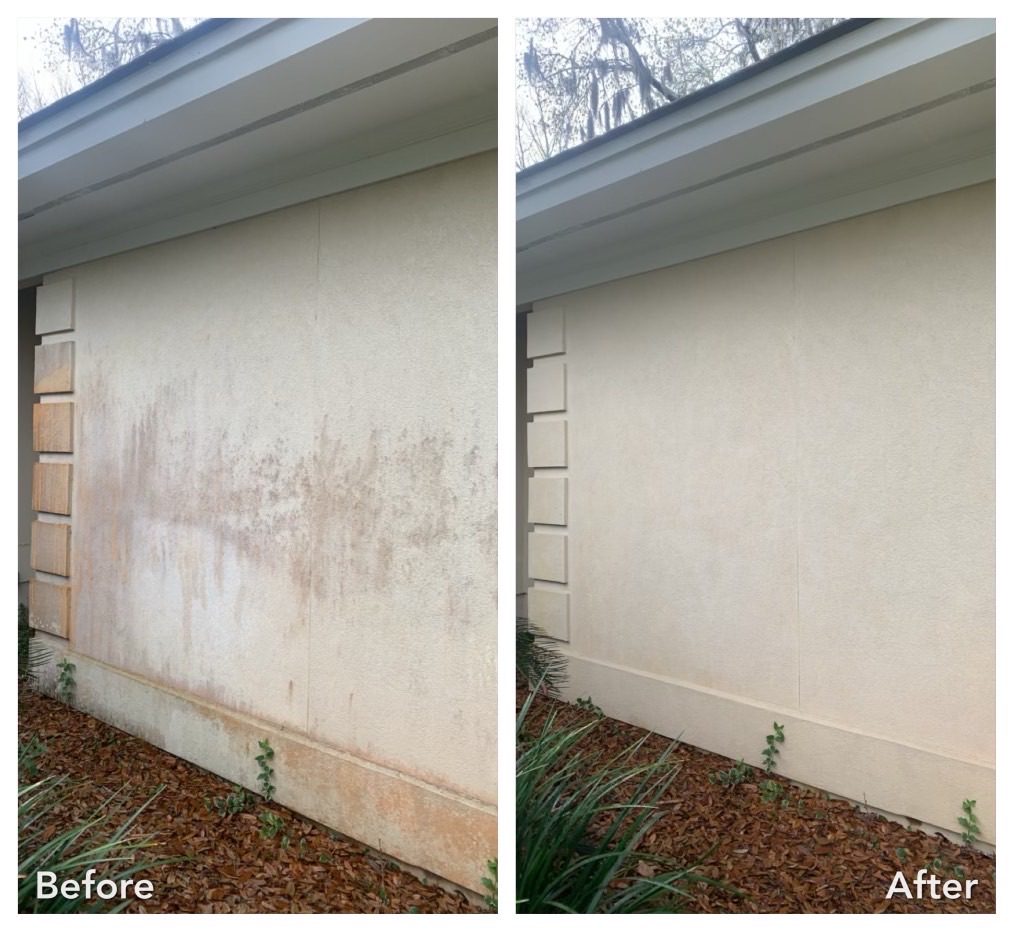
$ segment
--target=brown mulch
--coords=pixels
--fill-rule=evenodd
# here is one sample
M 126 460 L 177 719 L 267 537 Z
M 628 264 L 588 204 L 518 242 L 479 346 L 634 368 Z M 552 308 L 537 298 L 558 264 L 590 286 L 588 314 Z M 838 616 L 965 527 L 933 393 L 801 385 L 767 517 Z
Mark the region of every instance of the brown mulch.
M 62 831 L 86 817 L 112 796 L 124 817 L 149 802 L 136 824 L 139 833 L 155 833 L 157 845 L 142 853 L 147 859 L 187 858 L 143 870 L 136 878 L 152 880 L 155 894 L 150 900 L 133 900 L 125 911 L 155 913 L 461 913 L 483 912 L 462 897 L 401 870 L 381 854 L 307 821 L 283 807 L 256 798 L 254 808 L 225 817 L 207 807 L 217 797 L 225 799 L 234 789 L 229 783 L 189 763 L 57 701 L 24 689 L 19 693 L 19 742 L 36 737 L 46 749 L 37 759 L 38 778 L 64 774 L 74 783 L 70 796 L 54 814 L 54 832 Z M 284 827 L 273 840 L 259 837 L 258 814 L 269 811 L 284 821 Z M 164 789 L 152 798 L 152 792 L 162 784 Z
M 793 786 L 786 779 L 754 769 L 747 782 L 728 788 L 710 782 L 708 774 L 731 769 L 737 762 L 685 744 L 677 746 L 673 758 L 682 769 L 661 803 L 666 812 L 639 849 L 651 854 L 670 857 L 685 865 L 700 861 L 697 872 L 738 889 L 742 897 L 706 884 L 694 885 L 695 900 L 686 907 L 690 913 L 995 913 L 995 858 L 975 849 L 902 826 L 843 800 L 830 799 L 820 791 Z M 916 873 L 923 867 L 943 881 L 956 878 L 979 881 L 968 900 L 931 899 L 926 887 L 923 899 L 885 898 L 897 871 L 902 871 L 914 895 Z M 601 750 L 605 761 L 648 734 L 644 729 L 605 717 L 578 746 L 581 751 Z M 556 708 L 559 727 L 594 719 L 592 713 L 552 699 L 536 697 L 526 722 L 527 734 L 538 733 L 549 710 Z M 643 764 L 657 758 L 671 743 L 667 738 L 651 734 L 632 761 Z M 783 787 L 778 802 L 763 803 L 757 783 L 769 778 Z M 641 861 L 637 870 L 650 876 L 655 869 L 650 861 Z M 518 689 L 518 708 L 528 694 Z

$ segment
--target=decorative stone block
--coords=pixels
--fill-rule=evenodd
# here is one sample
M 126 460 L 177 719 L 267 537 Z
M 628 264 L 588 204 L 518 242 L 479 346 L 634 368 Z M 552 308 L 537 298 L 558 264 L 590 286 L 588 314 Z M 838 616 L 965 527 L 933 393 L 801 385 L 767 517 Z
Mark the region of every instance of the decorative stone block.
M 536 524 L 567 525 L 567 478 L 530 478 L 528 490 L 528 521 Z
M 74 329 L 74 279 L 44 285 L 36 289 L 36 334 L 40 335 Z
M 71 603 L 71 586 L 56 584 L 33 579 L 29 581 L 29 623 L 32 627 L 63 638 L 69 638 Z
M 32 500 L 32 507 L 35 511 L 66 515 L 71 514 L 71 492 L 72 468 L 71 464 L 35 463 L 33 467 Z
M 529 575 L 534 579 L 561 582 L 567 582 L 567 537 L 562 534 L 553 534 L 534 532 L 528 534 Z
M 35 375 L 34 392 L 40 394 L 73 391 L 74 341 L 38 345 L 35 349 Z
M 532 358 L 562 353 L 565 351 L 565 329 L 563 308 L 558 306 L 537 310 L 527 316 L 527 357 Z
M 34 521 L 32 527 L 31 552 L 31 567 L 36 570 L 63 576 L 70 576 L 70 537 L 71 529 L 69 524 Z
M 527 371 L 527 413 L 566 411 L 566 366 L 561 360 L 538 362 Z
M 73 452 L 73 402 L 60 402 L 48 404 L 38 403 L 33 406 L 33 449 L 37 452 Z
M 563 641 L 569 641 L 569 593 L 557 590 L 537 588 L 529 588 L 528 593 L 528 619 L 551 638 Z
M 563 467 L 567 465 L 567 421 L 539 421 L 527 424 L 527 446 L 528 466 L 533 468 L 548 467 Z

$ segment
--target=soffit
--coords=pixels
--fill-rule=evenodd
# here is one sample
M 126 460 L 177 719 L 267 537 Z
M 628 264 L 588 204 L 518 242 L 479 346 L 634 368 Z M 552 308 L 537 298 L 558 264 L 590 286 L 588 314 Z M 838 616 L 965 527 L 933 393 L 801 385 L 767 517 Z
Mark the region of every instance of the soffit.
M 991 21 L 891 21 L 876 22 L 742 84 L 571 160 L 519 178 L 517 205 L 517 299 L 519 304 L 668 265 L 993 177 L 995 173 L 995 24 Z
M 267 20 L 230 23 L 156 64 L 161 74 L 140 73 L 27 128 L 19 137 L 19 273 L 22 278 L 397 175 L 496 147 L 496 45 L 494 20 Z

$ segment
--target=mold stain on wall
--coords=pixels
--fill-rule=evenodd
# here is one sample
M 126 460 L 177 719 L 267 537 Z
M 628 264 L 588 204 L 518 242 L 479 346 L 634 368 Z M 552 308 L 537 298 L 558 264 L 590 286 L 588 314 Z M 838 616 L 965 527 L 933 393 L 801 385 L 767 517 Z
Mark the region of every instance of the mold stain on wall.
M 484 507 L 459 500 L 459 464 L 474 465 L 477 448 L 465 449 L 449 430 L 372 429 L 361 444 L 342 437 L 329 414 L 322 415 L 314 449 L 298 451 L 282 436 L 265 445 L 203 421 L 195 402 L 194 375 L 157 385 L 150 400 L 135 405 L 111 392 L 108 369 L 98 364 L 81 389 L 81 455 L 91 462 L 76 490 L 77 523 L 86 531 L 74 556 L 82 594 L 77 611 L 104 620 L 83 626 L 79 649 L 99 659 L 229 707 L 286 725 L 306 727 L 305 668 L 284 671 L 284 715 L 231 689 L 226 672 L 244 641 L 260 642 L 265 649 L 278 638 L 307 637 L 314 600 L 323 623 L 349 629 L 383 622 L 360 611 L 367 596 L 374 602 L 392 589 L 421 588 L 442 596 L 440 610 L 396 619 L 400 626 L 469 625 L 473 602 L 460 593 L 476 580 L 455 575 L 454 560 L 462 542 L 481 549 L 495 581 L 495 504 L 487 493 Z M 262 600 L 264 579 L 283 590 L 284 614 L 266 620 Z M 160 653 L 158 633 L 178 629 L 158 613 L 178 614 L 179 655 Z M 473 471 L 465 496 L 495 487 L 495 476 L 477 478 Z M 402 631 L 402 649 L 411 654 L 411 631 Z

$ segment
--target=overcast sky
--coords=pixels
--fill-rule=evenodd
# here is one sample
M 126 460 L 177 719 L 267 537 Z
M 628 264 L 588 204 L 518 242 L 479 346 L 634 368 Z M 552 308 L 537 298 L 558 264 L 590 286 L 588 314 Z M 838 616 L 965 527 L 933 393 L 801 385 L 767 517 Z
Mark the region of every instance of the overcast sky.
M 47 52 L 60 51 L 62 27 L 71 17 L 53 18 L 38 18 L 22 17 L 17 20 L 17 66 L 20 73 L 24 73 L 29 82 L 37 84 L 43 103 L 47 105 L 82 86 L 75 69 L 71 67 L 69 61 L 58 68 L 63 81 L 59 84 L 52 73 L 53 64 L 47 64 Z M 116 22 L 116 18 L 99 18 L 98 21 L 112 27 Z M 186 18 L 184 24 L 194 22 L 196 18 Z M 63 60 L 63 55 L 57 55 L 59 59 Z
M 52 18 L 19 18 L 17 22 L 17 64 L 18 70 L 35 79 L 41 92 L 50 103 L 59 96 L 52 75 L 46 68 L 41 50 L 50 39 L 43 37 L 42 33 L 58 21 Z M 72 83 L 72 88 L 76 89 L 79 85 L 68 65 L 66 74 Z

